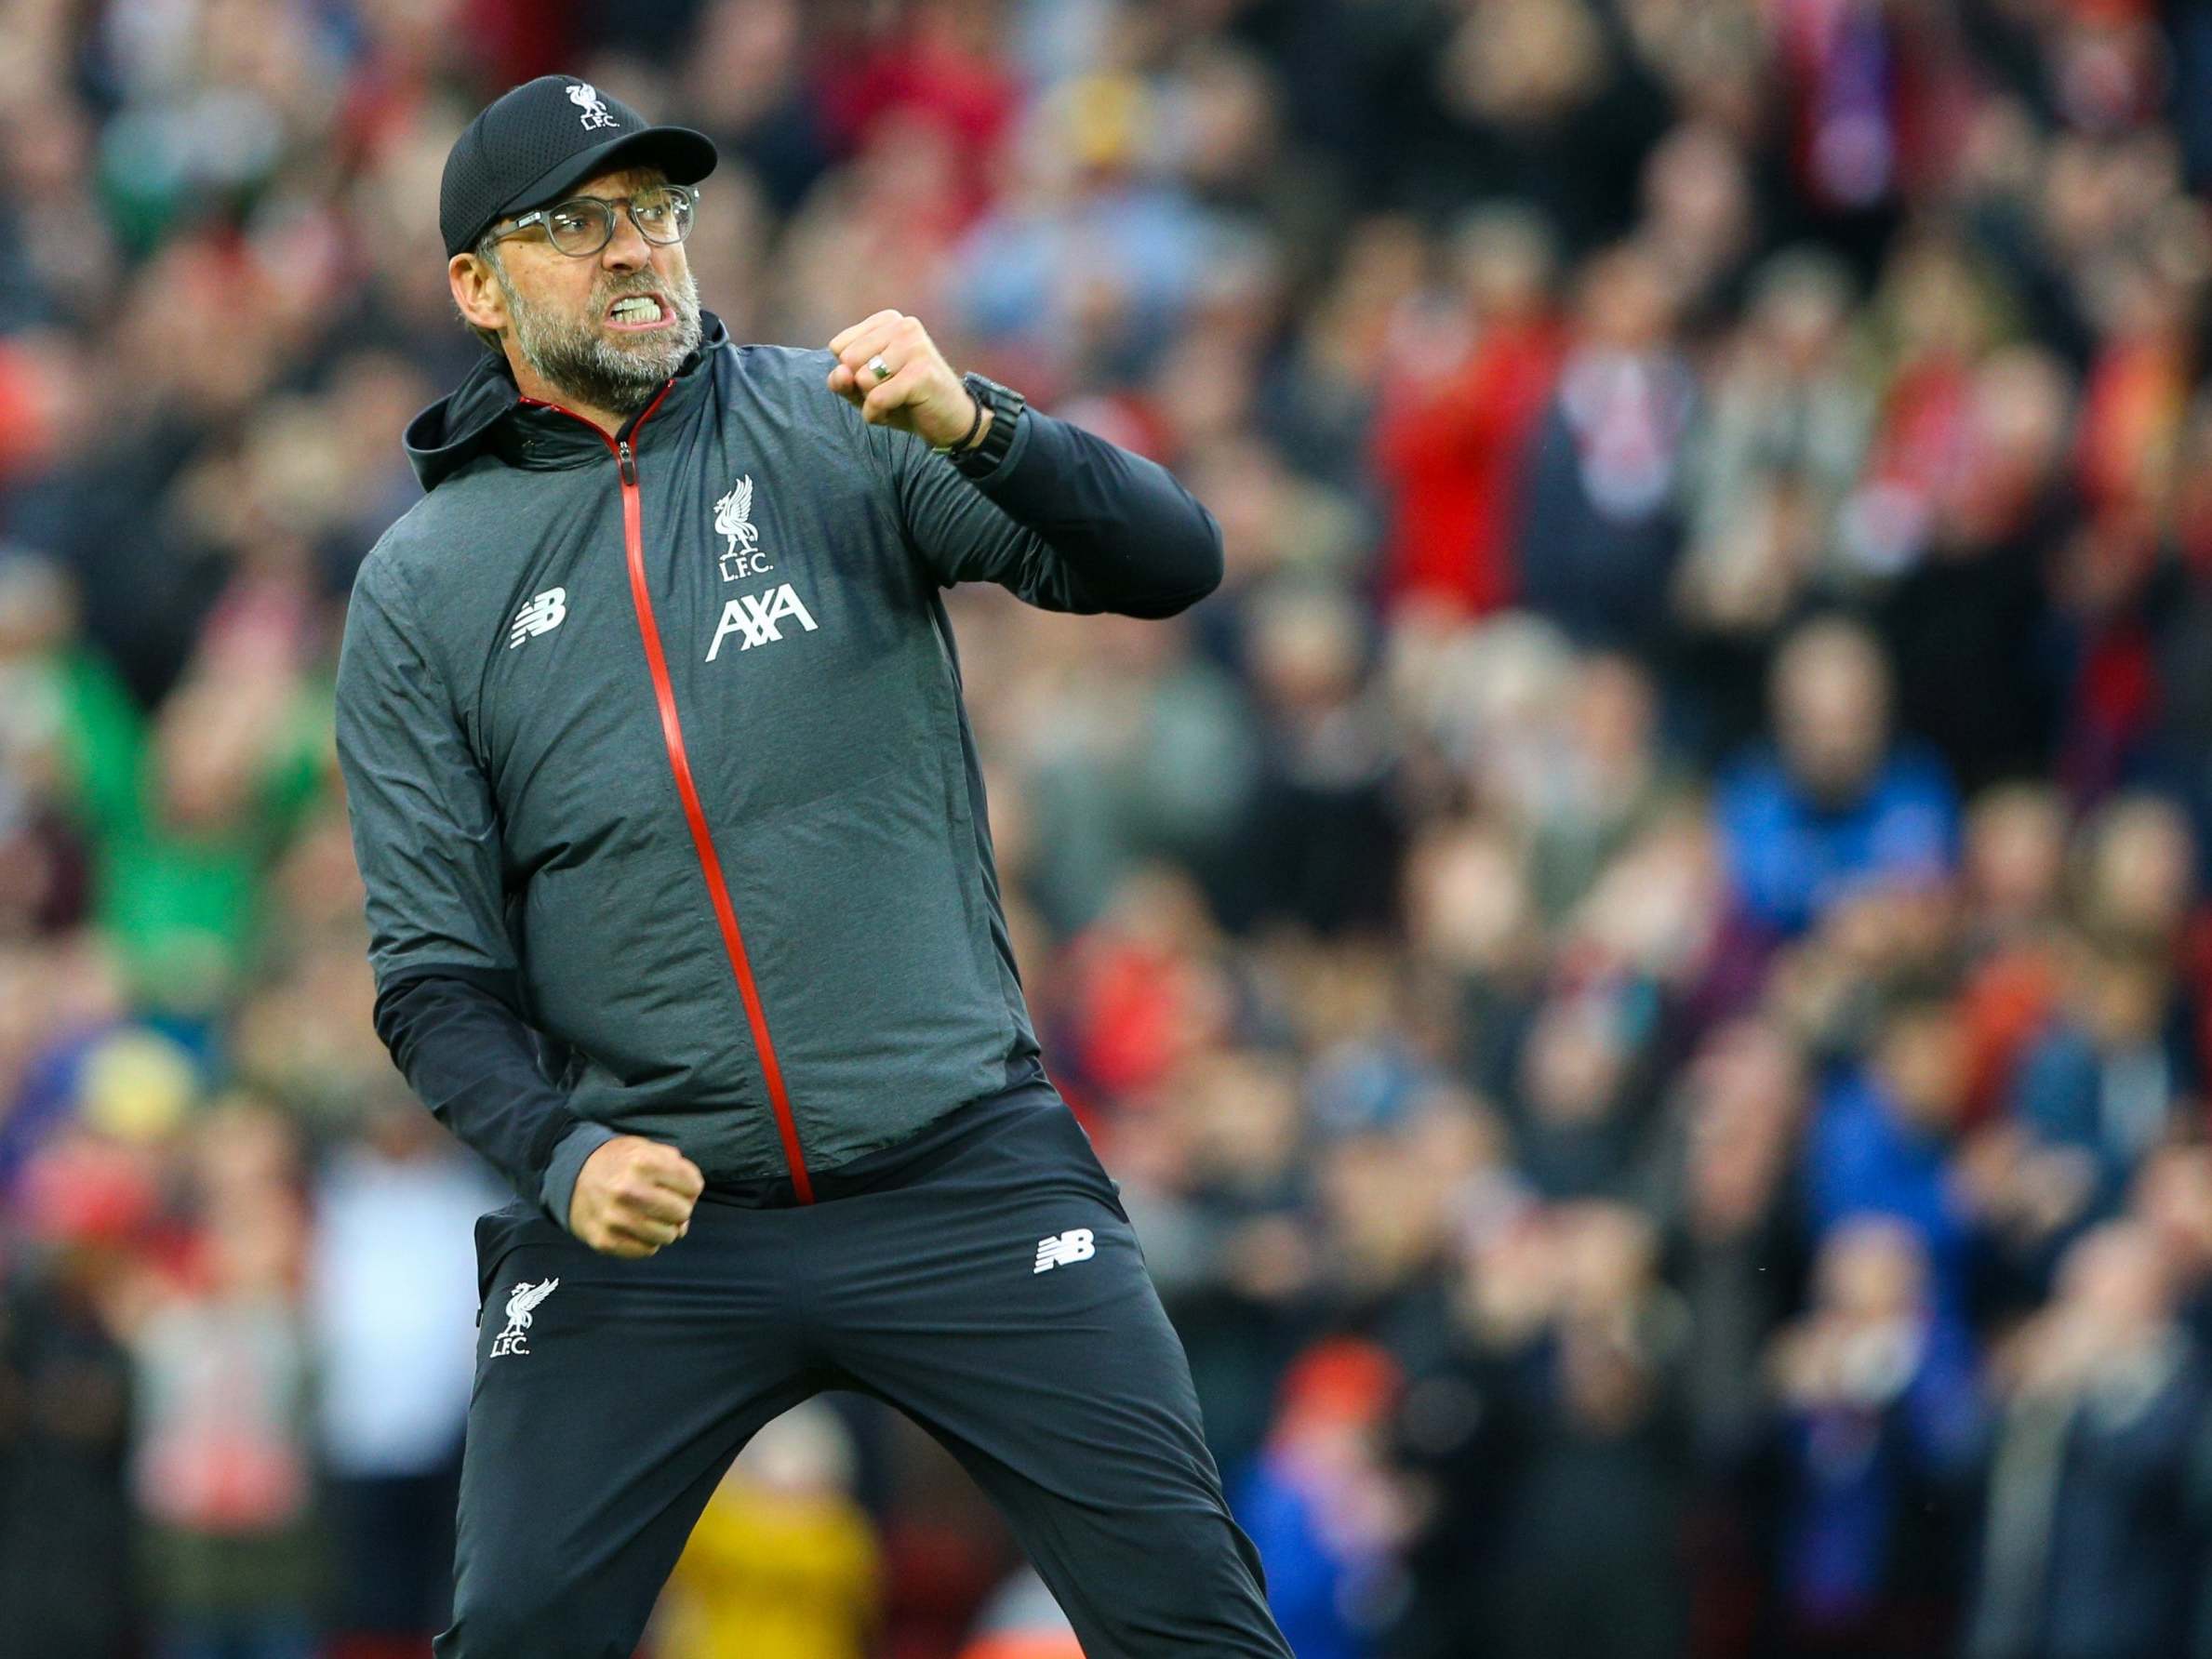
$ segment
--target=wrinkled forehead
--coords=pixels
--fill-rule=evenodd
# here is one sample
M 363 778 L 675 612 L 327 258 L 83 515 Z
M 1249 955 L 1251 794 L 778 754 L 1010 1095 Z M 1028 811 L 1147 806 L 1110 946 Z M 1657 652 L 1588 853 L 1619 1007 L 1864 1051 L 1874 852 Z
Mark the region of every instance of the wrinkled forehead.
M 580 195 L 615 199 L 667 181 L 664 170 L 658 166 L 646 165 L 623 167 L 594 175 L 564 193 L 564 198 Z
M 510 222 L 522 214 L 583 196 L 612 200 L 621 199 L 651 186 L 667 182 L 664 169 L 654 166 L 641 165 L 614 168 L 593 176 L 546 199 L 519 207 L 504 217 L 502 222 Z

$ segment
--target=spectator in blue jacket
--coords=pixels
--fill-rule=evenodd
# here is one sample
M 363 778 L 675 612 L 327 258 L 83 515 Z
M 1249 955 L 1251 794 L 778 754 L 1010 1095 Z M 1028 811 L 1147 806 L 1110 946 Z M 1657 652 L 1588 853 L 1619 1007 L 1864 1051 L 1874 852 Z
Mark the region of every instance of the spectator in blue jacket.
M 1955 864 L 1960 816 L 1952 785 L 1939 756 L 1894 738 L 1890 723 L 1891 677 L 1878 644 L 1861 626 L 1839 617 L 1808 622 L 1789 639 L 1778 656 L 1769 691 L 1775 746 L 1745 757 L 1724 777 L 1714 805 L 1739 903 L 1752 919 L 1784 936 L 1803 934 L 1840 897 L 1874 882 L 1918 883 L 1940 880 Z
M 1897 1659 L 1950 1652 L 1943 1588 L 1957 1577 L 1959 1528 L 1953 1523 L 1980 1453 L 1981 1420 L 1971 1339 L 1965 1328 L 1938 1308 L 1926 1246 L 1910 1227 L 1890 1218 L 1861 1216 L 1834 1230 L 1818 1258 L 1812 1310 L 1777 1337 L 1770 1366 L 1779 1399 L 1785 1494 L 1777 1576 L 1783 1599 L 1781 1652 Z
M 2180 1127 L 2183 1094 L 2192 1083 L 2188 1043 L 2171 1040 L 2167 1019 L 2172 995 L 2170 972 L 2163 956 L 2116 943 L 2085 950 L 2075 968 L 2072 1007 L 2029 1050 L 2015 1090 L 2015 1109 L 2028 1132 L 2047 1148 L 2076 1151 L 2093 1163 L 2096 1208 L 2108 1215 L 2121 1204 L 2129 1178 L 2143 1158 Z
M 1967 1186 L 1953 1154 L 1953 1137 L 1965 1104 L 1967 1073 L 1965 1047 L 1953 1004 L 1940 997 L 1919 993 L 1903 996 L 1884 1015 L 1870 1063 L 1830 1085 L 1810 1130 L 1806 1173 L 1809 1217 L 1816 1236 L 1829 1233 L 1856 1216 L 1882 1215 L 1905 1223 L 1929 1254 L 1940 1302 L 1954 1313 L 1963 1307 L 1972 1222 Z

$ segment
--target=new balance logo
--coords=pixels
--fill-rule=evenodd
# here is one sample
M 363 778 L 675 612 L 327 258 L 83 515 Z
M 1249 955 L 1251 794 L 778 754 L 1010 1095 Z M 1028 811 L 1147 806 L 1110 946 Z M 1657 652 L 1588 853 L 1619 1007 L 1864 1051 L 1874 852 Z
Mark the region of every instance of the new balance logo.
M 1075 1228 L 1055 1237 L 1048 1237 L 1039 1241 L 1033 1274 L 1041 1274 L 1059 1266 L 1070 1265 L 1090 1259 L 1096 1253 L 1094 1232 L 1088 1228 Z
M 740 650 L 782 639 L 778 624 L 784 619 L 795 619 L 806 632 L 816 630 L 818 625 L 788 582 L 762 594 L 745 594 L 729 601 L 725 607 L 705 661 L 714 661 L 726 638 L 733 632 L 741 635 Z
M 526 1333 L 533 1321 L 532 1310 L 557 1288 L 560 1280 L 553 1278 L 540 1282 L 518 1281 L 506 1303 L 506 1326 L 496 1337 L 488 1357 L 528 1356 Z
M 510 632 L 510 649 L 516 647 L 528 637 L 547 632 L 560 625 L 567 614 L 565 588 L 556 588 L 536 594 L 517 614 Z

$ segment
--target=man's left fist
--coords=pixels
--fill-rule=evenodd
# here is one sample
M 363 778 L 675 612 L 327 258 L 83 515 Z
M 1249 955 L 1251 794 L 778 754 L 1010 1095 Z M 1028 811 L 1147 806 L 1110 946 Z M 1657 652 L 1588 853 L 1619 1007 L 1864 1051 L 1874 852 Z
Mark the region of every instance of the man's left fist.
M 829 388 L 859 408 L 865 421 L 911 432 L 935 448 L 953 445 L 969 433 L 979 413 L 974 400 L 916 318 L 886 309 L 839 333 L 828 345 L 839 361 L 827 377 Z

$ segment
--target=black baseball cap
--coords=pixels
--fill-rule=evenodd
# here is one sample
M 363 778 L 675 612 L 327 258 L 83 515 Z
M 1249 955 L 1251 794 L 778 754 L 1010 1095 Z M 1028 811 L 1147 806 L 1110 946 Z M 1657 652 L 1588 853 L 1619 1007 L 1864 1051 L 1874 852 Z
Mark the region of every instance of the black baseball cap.
M 709 138 L 686 127 L 651 125 L 637 112 L 575 75 L 548 74 L 513 87 L 481 112 L 454 143 L 445 163 L 440 193 L 440 226 L 448 258 L 469 249 L 500 218 L 553 202 L 593 176 L 617 166 L 658 166 L 673 183 L 694 184 L 713 171 L 719 156 Z

